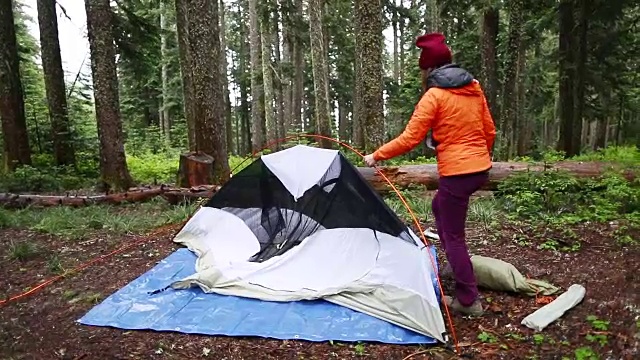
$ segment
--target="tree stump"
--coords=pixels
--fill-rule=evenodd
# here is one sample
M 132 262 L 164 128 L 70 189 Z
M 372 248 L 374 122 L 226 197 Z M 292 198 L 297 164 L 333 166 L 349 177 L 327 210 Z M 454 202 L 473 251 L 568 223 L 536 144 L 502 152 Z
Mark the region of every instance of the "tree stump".
M 207 154 L 200 152 L 188 152 L 180 155 L 177 187 L 189 188 L 201 185 L 211 185 L 213 177 L 213 168 L 214 158 Z

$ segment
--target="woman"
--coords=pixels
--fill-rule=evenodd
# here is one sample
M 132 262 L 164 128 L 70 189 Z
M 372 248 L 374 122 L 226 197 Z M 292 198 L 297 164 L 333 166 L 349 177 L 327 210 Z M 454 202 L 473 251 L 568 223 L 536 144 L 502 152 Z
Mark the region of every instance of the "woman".
M 451 50 L 446 46 L 444 36 L 438 32 L 417 37 L 416 46 L 421 49 L 419 64 L 421 69 L 424 92 L 403 133 L 371 154 L 364 156 L 368 166 L 375 166 L 377 162 L 389 159 L 407 153 L 423 141 L 430 129 L 432 133 L 428 141 L 433 142 L 436 150 L 439 176 L 439 188 L 431 204 L 441 244 L 455 278 L 455 298 L 445 296 L 444 300 L 452 310 L 468 315 L 481 316 L 483 309 L 479 299 L 477 286 L 465 239 L 465 225 L 470 196 L 486 182 L 492 163 L 491 154 L 496 131 L 481 85 L 467 71 L 452 63 Z

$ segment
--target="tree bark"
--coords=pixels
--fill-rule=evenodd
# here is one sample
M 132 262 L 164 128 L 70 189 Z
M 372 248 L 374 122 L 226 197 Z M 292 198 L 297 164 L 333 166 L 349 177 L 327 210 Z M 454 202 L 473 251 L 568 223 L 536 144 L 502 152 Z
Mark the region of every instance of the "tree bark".
M 355 117 L 357 122 L 364 134 L 363 138 L 366 151 L 371 151 L 383 144 L 384 138 L 383 93 L 383 69 L 382 65 L 383 47 L 382 0 L 354 0 L 356 31 L 356 88 L 357 104 Z
M 266 139 L 266 144 L 271 144 L 270 148 L 275 149 L 279 148 L 278 144 L 274 144 L 277 139 L 277 126 L 276 115 L 274 109 L 274 92 L 271 57 L 271 50 L 272 43 L 270 37 L 269 25 L 264 18 L 260 23 L 262 70 L 264 93 L 264 102 L 265 122 L 267 138 Z
M 402 18 L 401 17 L 399 25 L 399 83 L 400 87 L 404 84 L 405 68 L 405 56 L 406 58 L 405 51 L 405 30 L 406 28 L 405 23 L 406 19 Z M 400 3 L 401 7 L 404 7 L 403 0 L 401 0 Z
M 521 50 L 523 0 L 511 0 L 509 3 L 509 24 L 508 43 L 507 58 L 505 63 L 504 88 L 502 93 L 501 118 L 502 125 L 500 129 L 503 135 L 501 137 L 505 144 L 504 149 L 507 160 L 514 152 L 515 146 L 513 139 L 516 129 L 518 112 L 517 105 L 517 69 L 519 53 Z
M 344 99 L 340 98 L 338 100 L 338 105 L 339 127 L 339 140 L 345 142 L 349 142 L 349 136 L 350 130 L 348 114 L 348 108 L 346 104 Z
M 424 27 L 425 31 L 430 32 L 436 32 L 441 31 L 440 11 L 439 0 L 426 0 L 426 8 L 424 22 Z
M 251 81 L 249 78 L 248 84 L 245 76 L 241 76 L 238 80 L 238 84 L 240 95 L 240 108 L 238 116 L 240 117 L 240 128 L 242 148 L 241 153 L 244 154 L 250 154 L 252 150 L 251 139 L 251 119 L 250 108 L 248 98 L 250 90 Z M 247 59 L 249 55 L 247 47 L 248 37 L 246 24 L 243 20 L 240 25 L 240 29 L 243 34 L 241 38 L 240 49 L 238 56 L 238 65 L 240 74 L 246 74 L 251 72 L 247 65 Z M 245 17 L 243 13 L 241 16 L 244 21 Z
M 325 49 L 324 32 L 322 24 L 322 0 L 310 0 L 308 5 L 311 49 L 312 67 L 314 87 L 315 107 L 315 116 L 316 130 L 321 135 L 327 137 L 331 137 L 331 130 L 329 100 L 328 83 L 328 77 L 327 52 Z M 319 142 L 323 148 L 332 148 L 332 143 L 328 140 L 320 138 Z
M 122 193 L 117 193 L 106 195 L 82 196 L 20 194 L 0 193 L 0 206 L 10 209 L 17 209 L 29 207 L 45 207 L 64 206 L 79 207 L 102 204 L 118 205 L 125 203 L 144 202 L 158 196 L 163 196 L 170 204 L 177 204 L 186 200 L 192 200 L 211 197 L 215 192 L 219 190 L 220 186 L 216 185 L 203 185 L 189 188 L 179 188 L 168 186 L 162 186 L 150 188 L 134 188 Z
M 221 56 L 218 5 L 218 1 L 198 0 L 188 0 L 186 17 L 189 31 L 187 39 L 188 51 L 192 54 L 189 65 L 192 70 L 191 91 L 194 96 L 193 110 L 195 129 L 195 151 L 209 155 L 214 158 L 212 181 L 217 184 L 223 184 L 230 178 L 230 172 L 228 160 L 224 114 L 223 83 L 220 71 Z
M 358 59 L 358 49 L 357 45 L 358 41 L 358 36 L 356 36 L 356 53 L 354 65 L 354 72 L 355 76 L 353 88 L 354 88 L 353 105 L 352 128 L 352 134 L 351 138 L 355 147 L 359 149 L 365 149 L 366 144 L 364 126 L 364 120 L 361 108 L 363 99 L 361 94 L 363 86 L 360 83 L 361 63 Z M 356 21 L 355 29 L 357 34 L 359 30 Z
M 304 46 L 300 32 L 303 24 L 302 14 L 303 14 L 302 0 L 292 0 L 295 2 L 293 10 L 294 10 L 293 19 L 296 30 L 292 37 L 293 82 L 292 87 L 292 113 L 290 127 L 294 132 L 298 132 L 302 131 L 303 121 L 303 114 L 304 78 L 305 66 L 303 50 Z
M 617 164 L 602 162 L 588 162 L 564 161 L 551 164 L 532 164 L 525 162 L 494 162 L 489 174 L 489 180 L 483 185 L 482 190 L 496 190 L 499 183 L 512 175 L 524 172 L 559 171 L 567 172 L 574 176 L 584 178 L 594 178 L 603 175 L 610 167 L 619 170 L 624 170 L 623 174 L 627 180 L 632 181 L 638 177 L 633 171 Z M 405 188 L 410 186 L 421 185 L 429 189 L 437 189 L 439 177 L 436 164 L 423 164 L 419 165 L 407 165 L 396 167 L 384 167 L 380 168 L 387 178 L 398 188 Z M 392 190 L 384 179 L 372 168 L 358 168 L 361 175 L 378 191 L 382 192 Z
M 513 155 L 524 156 L 528 153 L 529 147 L 529 140 L 531 132 L 531 126 L 529 117 L 527 116 L 525 100 L 526 87 L 528 86 L 526 79 L 526 62 L 527 54 L 525 41 L 521 39 L 518 52 L 517 71 L 516 77 L 517 81 L 516 88 L 517 100 L 515 108 L 516 110 L 513 137 L 514 151 Z
M 190 151 L 195 151 L 196 149 L 194 114 L 194 99 L 192 91 L 192 70 L 189 65 L 192 63 L 192 55 L 189 50 L 188 42 L 189 30 L 187 20 L 187 1 L 183 0 L 175 0 L 176 16 L 176 30 L 180 59 L 180 65 L 182 82 L 184 110 L 187 126 L 188 143 Z
M 238 83 L 238 85 L 240 92 L 240 109 L 239 113 L 240 119 L 240 129 L 242 140 L 242 154 L 250 154 L 252 151 L 251 120 L 250 107 L 248 99 L 251 83 L 251 78 L 247 81 L 245 76 L 240 76 Z M 247 48 L 248 42 L 248 31 L 245 19 L 246 18 L 245 13 L 241 13 L 241 17 L 240 30 L 242 34 L 240 46 L 240 52 L 238 56 L 238 64 L 240 74 L 250 74 L 251 70 L 247 65 L 247 59 L 249 56 L 249 52 Z M 244 8 L 240 6 L 240 11 L 243 12 Z
M 59 46 L 57 17 L 55 8 L 56 0 L 38 0 L 37 5 L 42 64 L 44 75 L 46 93 L 50 118 L 55 160 L 57 165 L 75 165 L 75 155 L 68 116 L 64 75 Z
M 392 51 L 393 61 L 392 65 L 394 82 L 399 85 L 400 79 L 399 56 L 399 24 L 398 15 L 396 9 L 391 16 L 392 31 L 393 33 L 392 38 L 393 36 L 393 49 Z M 395 0 L 394 1 L 394 6 L 398 6 Z
M 282 81 L 283 111 L 283 117 L 282 121 L 283 129 L 283 136 L 286 136 L 290 129 L 293 121 L 292 120 L 294 115 L 293 112 L 292 61 L 292 56 L 293 44 L 292 37 L 293 30 L 290 24 L 291 22 L 291 16 L 292 4 L 290 0 L 287 0 L 281 3 L 282 15 L 283 22 L 282 26 L 283 30 L 282 36 L 283 54 L 280 68 L 281 70 L 280 76 Z
M 161 39 L 161 74 L 162 92 L 161 115 L 161 127 L 164 135 L 167 142 L 169 142 L 171 138 L 170 133 L 172 120 L 171 121 L 168 103 L 169 91 L 169 56 L 167 46 L 167 33 L 169 30 L 167 26 L 167 8 L 165 2 L 167 0 L 160 0 L 160 17 Z
M 118 191 L 127 189 L 134 184 L 127 166 L 124 147 L 124 136 L 122 127 L 118 89 L 118 81 L 115 60 L 115 46 L 113 38 L 113 14 L 109 0 L 86 0 L 85 5 L 87 20 L 87 29 L 89 42 L 93 83 L 98 134 L 100 145 L 100 165 L 102 181 L 102 186 L 105 191 Z
M 285 124 L 284 107 L 283 71 L 282 56 L 280 49 L 281 41 L 281 34 L 279 28 L 281 14 L 282 10 L 281 6 L 277 3 L 282 1 L 274 1 L 274 5 L 276 9 L 273 13 L 273 23 L 271 27 L 271 38 L 273 41 L 273 45 L 275 61 L 275 67 L 278 70 L 274 72 L 275 88 L 275 106 L 277 130 L 277 138 L 282 138 L 286 136 Z
M 250 60 L 251 76 L 251 119 L 252 129 L 251 133 L 252 139 L 252 151 L 260 151 L 265 145 L 265 121 L 264 117 L 265 113 L 263 100 L 264 96 L 263 91 L 261 49 L 261 42 L 257 6 L 257 0 L 248 0 L 249 24 Z
M 481 79 L 483 83 L 483 87 L 489 106 L 493 118 L 495 123 L 499 123 L 499 114 L 497 110 L 497 96 L 499 84 L 498 76 L 497 55 L 497 45 L 499 29 L 499 10 L 494 7 L 489 7 L 483 11 L 481 22 L 482 26 L 481 37 L 482 46 L 481 53 Z
M 23 90 L 20 74 L 19 59 L 13 14 L 12 1 L 2 0 L 0 4 L 0 115 L 4 145 L 3 164 L 5 171 L 12 171 L 22 165 L 31 165 L 31 153 L 26 123 Z
M 205 185 L 214 183 L 214 158 L 211 156 L 204 153 L 196 152 L 192 152 L 188 153 L 180 154 L 177 185 L 180 187 L 189 187 L 201 185 Z
M 588 19 L 590 8 L 588 0 L 577 1 L 578 9 L 578 24 L 575 30 L 576 34 L 574 38 L 577 42 L 574 47 L 576 65 L 575 63 L 574 108 L 574 115 L 572 135 L 572 148 L 576 151 L 580 152 L 583 144 L 582 136 L 583 118 L 585 103 L 586 66 L 588 54 Z
M 574 29 L 575 25 L 573 0 L 562 0 L 559 5 L 559 50 L 559 99 L 560 137 L 558 145 L 558 149 L 565 152 L 566 157 L 571 157 L 579 153 L 579 149 L 576 149 L 574 143 L 574 126 L 575 116 L 574 111 L 575 107 L 574 96 L 575 69 L 574 48 Z
M 228 66 L 227 61 L 226 28 L 226 23 L 225 14 L 226 10 L 223 0 L 219 0 L 219 18 L 220 24 L 219 28 L 220 36 L 221 62 L 221 67 L 220 71 L 223 89 L 224 113 L 225 135 L 227 150 L 231 151 L 234 149 L 233 144 L 234 143 L 233 136 L 232 116 L 232 112 L 230 100 L 229 83 L 227 75 Z

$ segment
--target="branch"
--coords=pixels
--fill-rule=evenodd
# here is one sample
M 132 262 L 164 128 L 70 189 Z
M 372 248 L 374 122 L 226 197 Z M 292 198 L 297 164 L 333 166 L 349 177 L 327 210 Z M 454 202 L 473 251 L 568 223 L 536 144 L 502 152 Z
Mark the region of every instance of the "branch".
M 273 64 L 270 63 L 270 66 L 273 72 L 273 73 L 277 79 L 277 80 L 281 85 L 282 83 L 282 79 L 277 71 L 273 65 Z
M 72 21 L 72 20 L 69 16 L 65 8 L 57 1 L 55 2 L 61 10 L 64 15 L 68 20 Z

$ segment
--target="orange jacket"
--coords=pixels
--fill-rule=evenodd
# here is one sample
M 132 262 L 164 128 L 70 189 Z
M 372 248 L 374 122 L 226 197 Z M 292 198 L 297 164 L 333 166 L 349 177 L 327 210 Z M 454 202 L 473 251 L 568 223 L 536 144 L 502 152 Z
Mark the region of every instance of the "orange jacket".
M 494 142 L 496 131 L 485 97 L 480 85 L 469 73 L 455 65 L 447 65 L 432 72 L 427 82 L 428 89 L 422 97 L 415 109 L 403 133 L 374 152 L 373 156 L 376 161 L 386 160 L 406 153 L 424 141 L 428 131 L 432 130 L 434 143 L 437 143 L 436 150 L 439 175 L 446 176 L 468 174 L 490 169 L 492 165 L 490 153 Z

